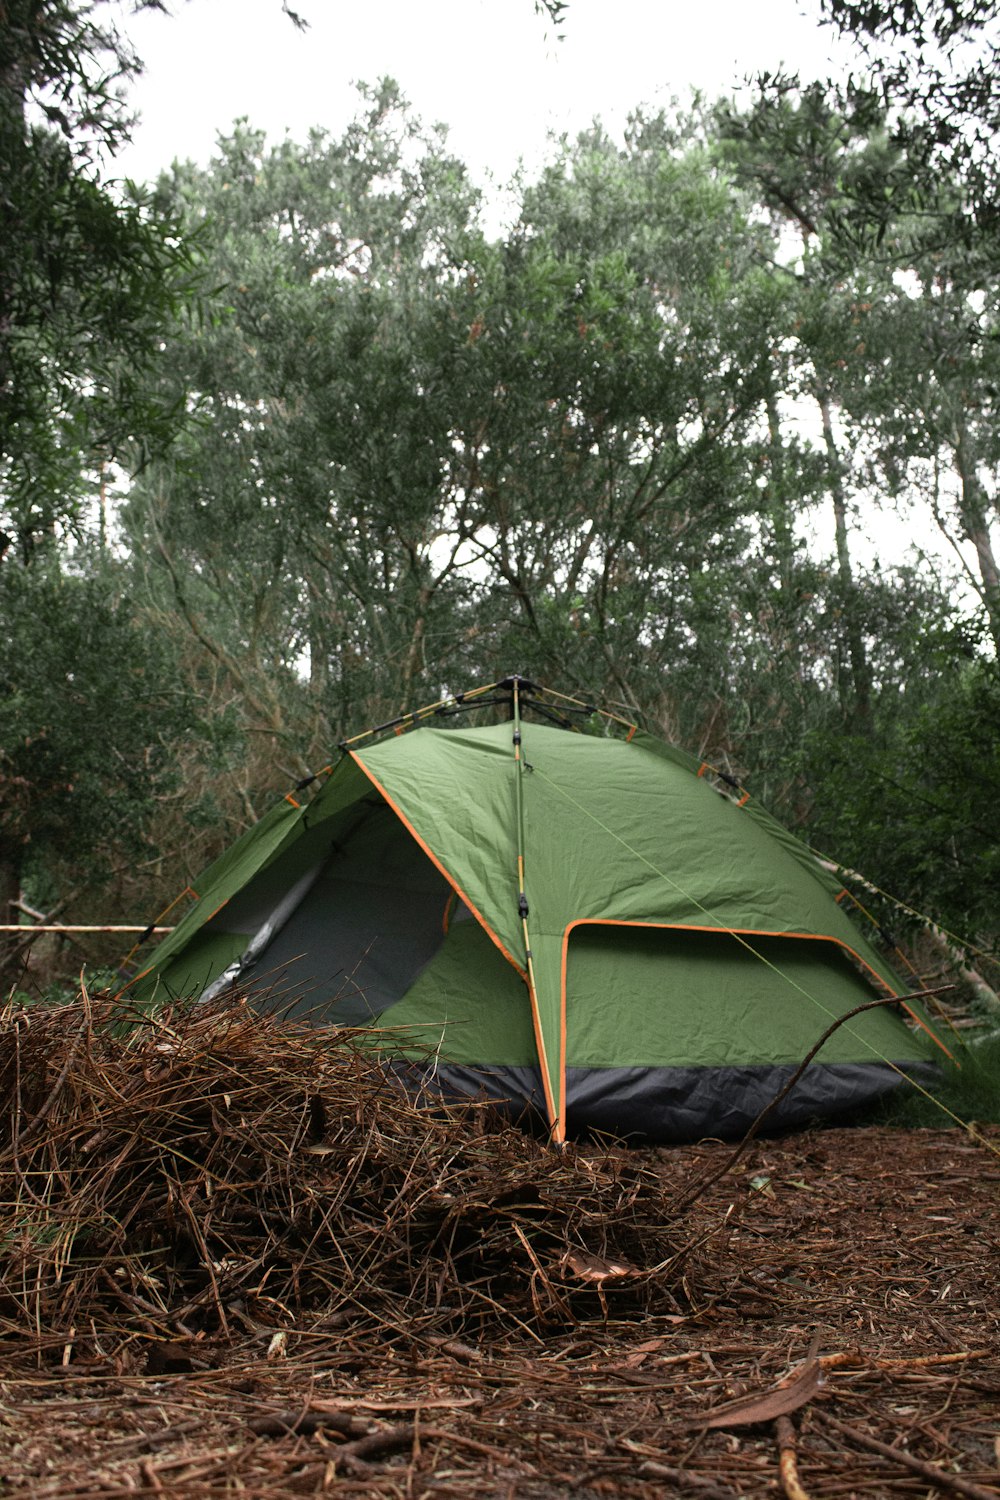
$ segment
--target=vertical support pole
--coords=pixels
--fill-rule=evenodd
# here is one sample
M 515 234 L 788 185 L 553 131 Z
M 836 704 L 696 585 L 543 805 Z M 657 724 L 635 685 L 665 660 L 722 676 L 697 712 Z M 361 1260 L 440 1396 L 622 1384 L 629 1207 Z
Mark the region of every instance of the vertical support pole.
M 560 1147 L 564 1144 L 565 1134 L 562 1119 L 561 1102 L 554 1097 L 550 1070 L 538 1002 L 528 922 L 529 910 L 525 880 L 525 840 L 523 776 L 526 768 L 522 752 L 522 737 L 520 703 L 520 677 L 514 676 L 512 680 L 512 710 L 517 838 L 517 865 L 518 911 L 521 922 L 525 953 L 525 962 L 534 1031 L 552 1143 Z M 560 1078 L 560 1086 L 565 1086 Z

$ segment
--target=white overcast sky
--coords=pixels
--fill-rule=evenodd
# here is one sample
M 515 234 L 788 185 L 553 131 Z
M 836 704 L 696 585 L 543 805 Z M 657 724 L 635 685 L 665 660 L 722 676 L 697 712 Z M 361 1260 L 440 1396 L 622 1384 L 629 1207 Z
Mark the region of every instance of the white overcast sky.
M 148 181 L 176 158 L 208 162 L 217 136 L 243 115 L 273 139 L 303 139 L 313 125 L 338 133 L 356 112 L 355 82 L 393 76 L 425 122 L 449 125 L 451 146 L 481 183 L 508 181 L 520 157 L 532 167 L 544 156 L 548 133 L 576 132 L 598 115 L 611 129 L 621 129 L 634 106 L 687 100 L 695 87 L 714 97 L 732 92 L 748 73 L 783 66 L 813 78 L 847 70 L 850 53 L 817 18 L 820 0 L 571 0 L 560 41 L 547 17 L 535 14 L 533 0 L 294 0 L 294 7 L 311 23 L 304 34 L 282 12 L 280 0 L 169 0 L 171 17 L 147 11 L 124 24 L 147 67 L 131 94 L 140 117 L 133 144 L 117 159 L 114 173 Z

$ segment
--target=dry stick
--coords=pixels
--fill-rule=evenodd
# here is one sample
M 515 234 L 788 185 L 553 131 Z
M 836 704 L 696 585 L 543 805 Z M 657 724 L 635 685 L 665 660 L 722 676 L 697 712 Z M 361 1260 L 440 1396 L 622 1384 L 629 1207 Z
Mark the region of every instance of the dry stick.
M 424 1337 L 426 1343 L 457 1360 L 466 1364 L 479 1364 L 483 1358 L 482 1351 L 460 1341 L 442 1336 L 435 1336 L 429 1335 Z
M 374 1431 L 334 1451 L 333 1458 L 338 1468 L 342 1463 L 348 1471 L 364 1473 L 371 1458 L 412 1445 L 418 1433 L 421 1439 L 452 1444 L 508 1464 L 512 1461 L 509 1452 L 436 1426 L 412 1423 L 406 1423 Z M 527 1466 L 519 1464 L 522 1470 Z
M 346 1437 L 357 1438 L 371 1436 L 372 1428 L 371 1423 L 340 1411 L 307 1409 L 299 1409 L 269 1414 L 248 1420 L 246 1428 L 256 1436 L 279 1437 L 294 1435 L 310 1435 L 321 1429 L 334 1430 Z
M 687 1469 L 673 1467 L 654 1460 L 645 1460 L 637 1470 L 638 1476 L 667 1479 L 682 1492 L 697 1493 L 701 1500 L 738 1500 L 737 1492 L 729 1488 L 724 1488 L 694 1472 Z
M 105 934 L 141 933 L 150 930 L 152 934 L 166 934 L 174 931 L 174 927 L 154 926 L 151 930 L 147 925 L 127 924 L 69 924 L 37 923 L 32 925 L 22 924 L 0 924 L 0 933 L 21 934 L 33 938 L 35 934 L 51 933 L 70 935 L 82 933 Z
M 422 1439 L 442 1441 L 494 1459 L 506 1468 L 516 1468 L 521 1475 L 534 1478 L 538 1472 L 533 1466 L 515 1458 L 508 1452 L 458 1435 L 444 1429 L 431 1428 L 415 1423 L 410 1426 L 393 1427 L 372 1435 L 373 1441 L 365 1452 L 374 1456 L 407 1447 Z M 373 1467 L 358 1450 L 360 1445 L 351 1443 L 333 1451 L 331 1459 L 320 1464 L 308 1464 L 297 1470 L 297 1479 L 303 1484 L 314 1480 L 328 1483 L 330 1464 L 356 1479 L 363 1479 L 373 1474 Z M 707 1500 L 740 1500 L 734 1491 L 711 1489 L 697 1492 Z
M 918 1459 L 900 1449 L 884 1443 L 838 1420 L 822 1409 L 814 1408 L 813 1415 L 842 1435 L 878 1454 L 895 1461 L 917 1473 L 937 1487 L 950 1490 L 974 1500 L 997 1500 L 1000 1490 L 987 1488 L 948 1472 L 935 1465 Z
M 797 1436 L 795 1428 L 789 1417 L 782 1415 L 777 1418 L 775 1428 L 779 1451 L 779 1474 L 783 1490 L 788 1500 L 811 1500 L 799 1480 L 796 1458 Z
M 703 1179 L 680 1201 L 675 1210 L 677 1214 L 684 1212 L 706 1191 L 729 1172 L 755 1138 L 766 1118 L 790 1092 L 819 1051 L 839 1027 L 861 1013 L 889 1005 L 897 1005 L 908 1001 L 942 993 L 953 989 L 955 985 L 945 985 L 934 989 L 915 992 L 905 995 L 882 998 L 859 1005 L 838 1018 L 827 1028 L 785 1085 L 760 1112 L 734 1151 L 721 1167 Z
M 909 1371 L 954 1364 L 992 1357 L 996 1351 L 990 1347 L 942 1354 L 934 1354 L 904 1359 L 870 1356 L 859 1350 L 842 1351 L 819 1357 L 818 1364 L 824 1371 L 847 1366 L 862 1367 L 867 1366 L 884 1371 Z

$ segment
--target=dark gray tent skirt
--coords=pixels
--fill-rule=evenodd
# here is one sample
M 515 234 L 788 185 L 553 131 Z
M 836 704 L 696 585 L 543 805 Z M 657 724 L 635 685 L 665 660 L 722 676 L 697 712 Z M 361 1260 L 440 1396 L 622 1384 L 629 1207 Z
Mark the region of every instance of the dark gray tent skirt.
M 796 1064 L 715 1068 L 677 1067 L 567 1068 L 567 1127 L 570 1137 L 594 1131 L 662 1143 L 684 1143 L 704 1138 L 739 1139 L 796 1072 Z M 511 1119 L 541 1125 L 546 1116 L 539 1070 L 521 1066 L 474 1066 L 395 1060 L 393 1069 L 409 1088 L 432 1088 L 446 1098 L 485 1098 L 497 1104 Z M 766 1132 L 805 1125 L 814 1119 L 870 1104 L 902 1083 L 901 1075 L 884 1063 L 811 1064 L 789 1094 L 770 1112 L 762 1128 Z M 900 1063 L 900 1071 L 921 1081 L 933 1081 L 938 1071 L 932 1063 Z

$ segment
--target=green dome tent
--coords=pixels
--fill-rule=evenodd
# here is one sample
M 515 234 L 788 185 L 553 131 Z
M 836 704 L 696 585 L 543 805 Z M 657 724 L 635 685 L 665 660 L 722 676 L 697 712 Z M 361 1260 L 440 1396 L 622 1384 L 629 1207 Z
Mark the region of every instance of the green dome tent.
M 401 1067 L 450 1092 L 487 1094 L 515 1112 L 541 1115 L 556 1141 L 589 1128 L 668 1141 L 742 1134 L 834 1019 L 869 999 L 905 993 L 907 988 L 837 904 L 842 889 L 814 855 L 744 795 L 718 791 L 706 766 L 631 726 L 627 737 L 574 732 L 572 701 L 512 678 L 417 713 L 349 742 L 308 803 L 290 795 L 253 827 L 197 881 L 197 903 L 155 952 L 152 964 L 131 983 L 141 1000 L 207 995 L 233 983 L 261 1008 L 348 1026 L 375 1026 Z M 870 1100 L 926 1066 L 944 1050 L 913 1002 L 867 1011 L 837 1029 L 768 1123 L 786 1125 Z M 483 726 L 425 727 L 434 717 L 498 703 L 510 704 L 511 721 Z

